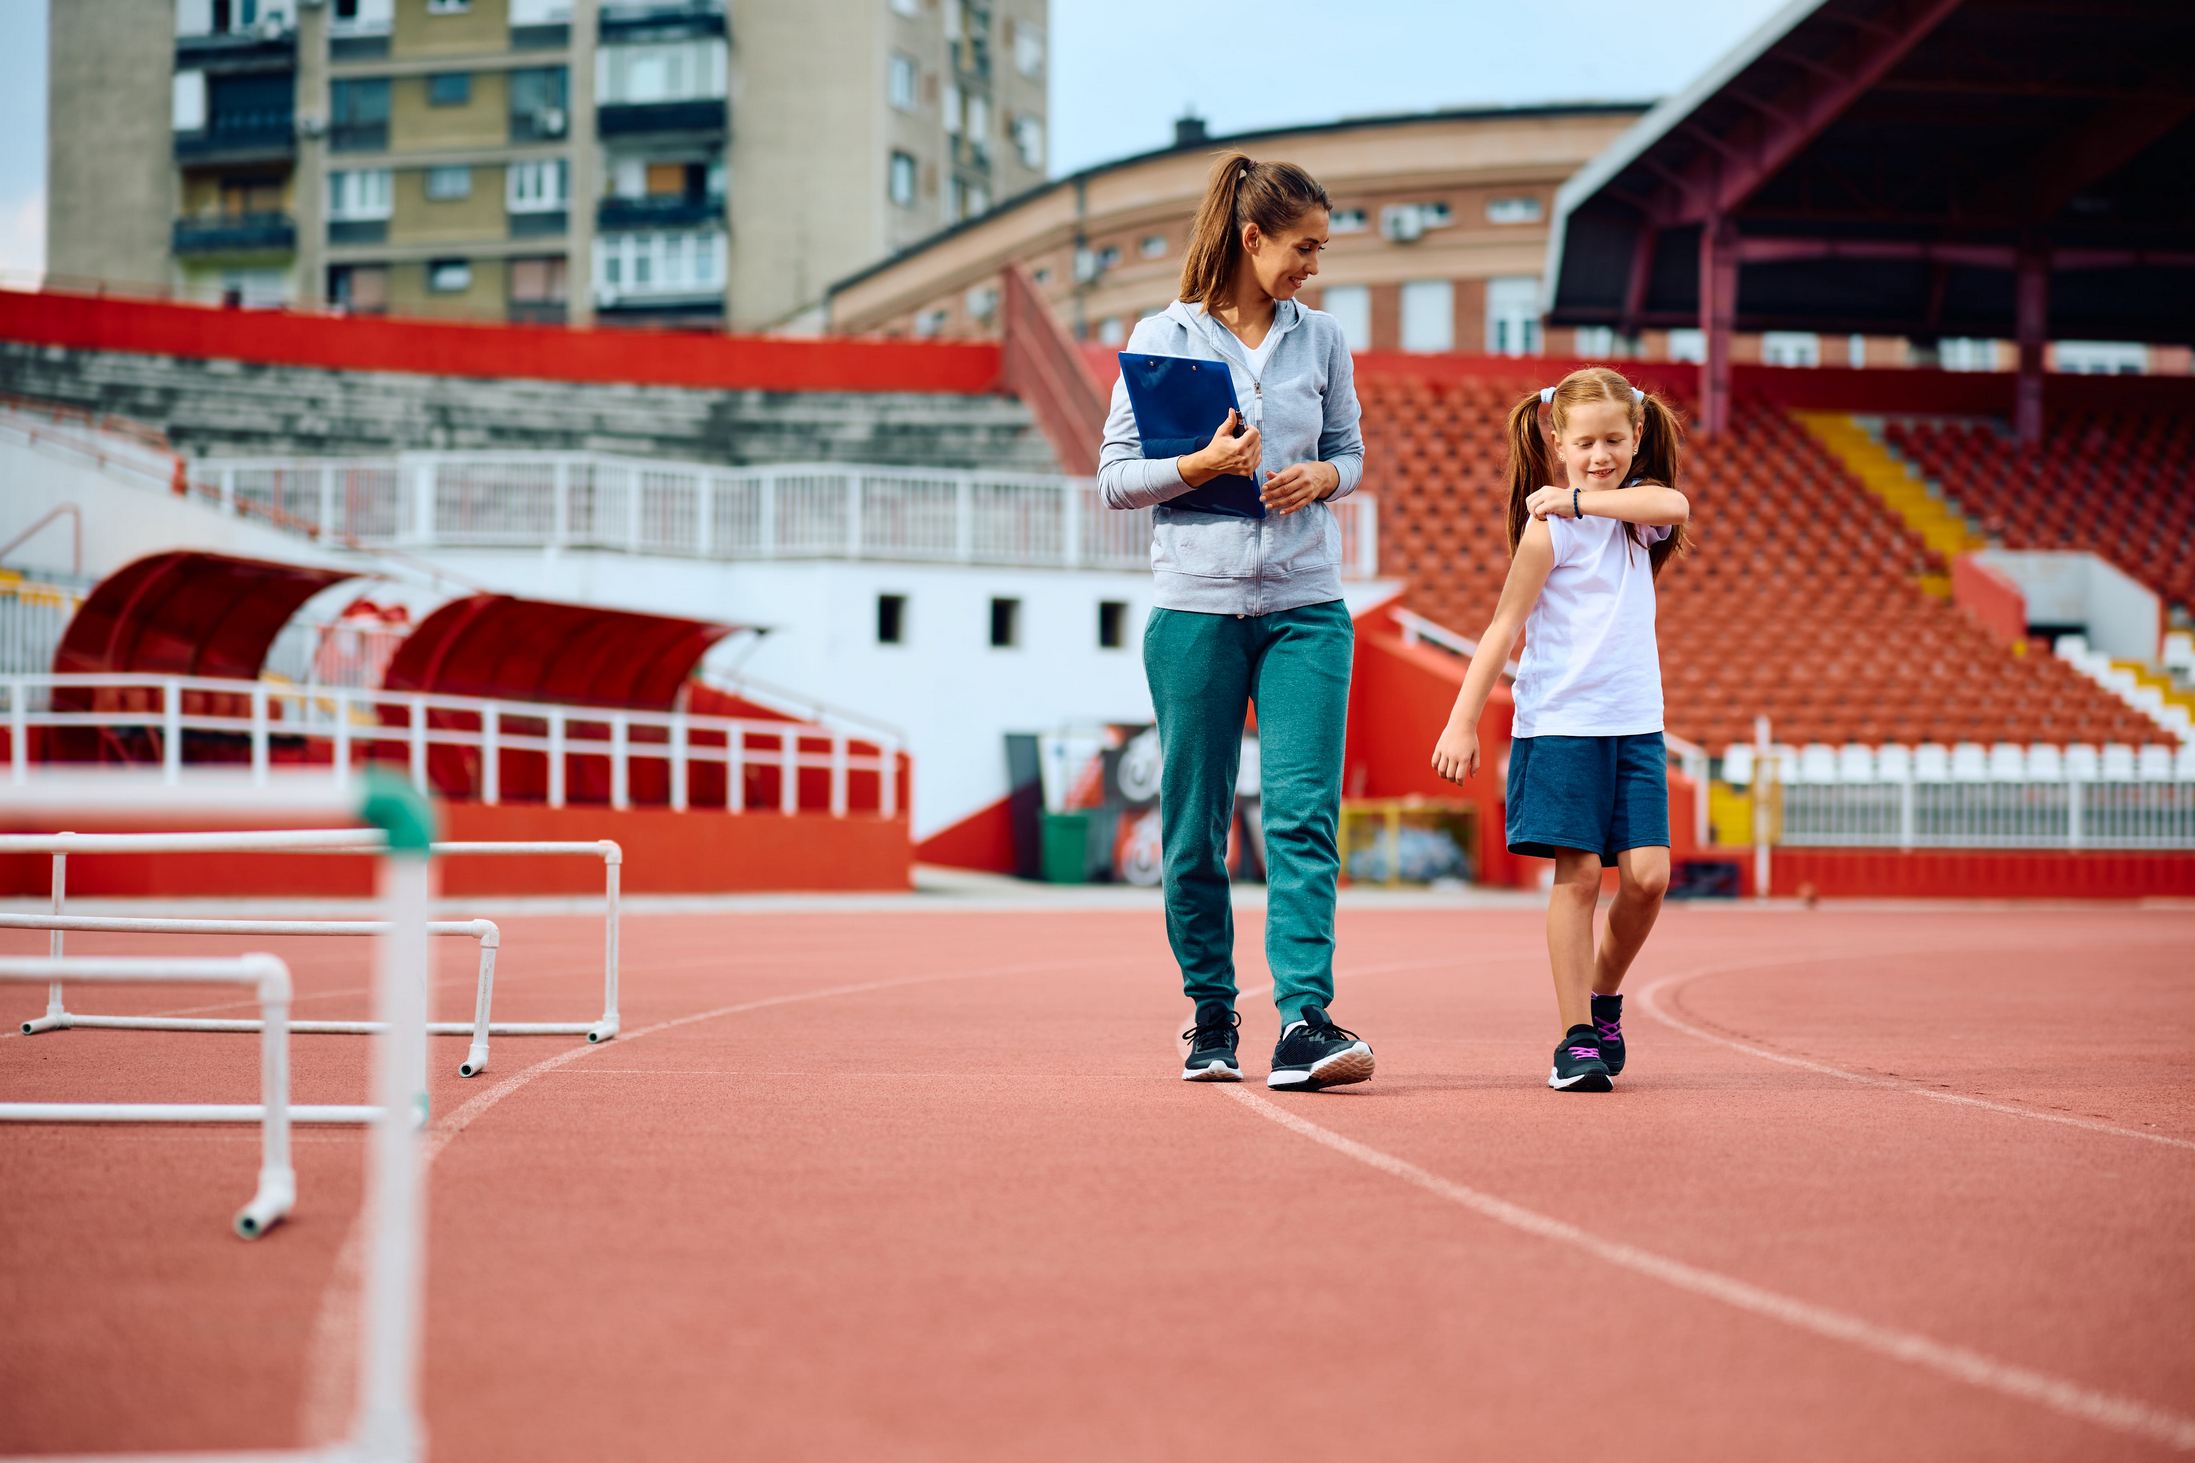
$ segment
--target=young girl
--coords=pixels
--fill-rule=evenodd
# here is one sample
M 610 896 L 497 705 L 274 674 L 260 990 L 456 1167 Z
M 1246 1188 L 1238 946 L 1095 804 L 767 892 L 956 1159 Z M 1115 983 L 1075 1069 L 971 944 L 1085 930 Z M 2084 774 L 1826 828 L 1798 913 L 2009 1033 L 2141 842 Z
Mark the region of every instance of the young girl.
M 1439 775 L 1459 783 L 1479 767 L 1479 717 L 1521 628 L 1527 641 L 1514 689 L 1515 713 L 1508 772 L 1506 838 L 1511 852 L 1555 860 L 1547 935 L 1562 1035 L 1548 1083 L 1562 1091 L 1607 1092 L 1625 1060 L 1619 984 L 1655 921 L 1669 877 L 1669 837 L 1662 697 L 1655 632 L 1654 577 L 1683 543 L 1689 501 L 1676 489 L 1680 424 L 1668 407 L 1608 369 L 1595 366 L 1516 403 L 1509 414 L 1510 480 L 1507 532 L 1513 566 L 1431 760 Z M 1620 885 L 1597 953 L 1592 931 L 1603 867 L 1619 868 Z
M 1375 1067 L 1370 1045 L 1332 1021 L 1336 840 L 1353 632 L 1339 577 L 1340 528 L 1328 504 L 1355 489 L 1364 465 L 1351 355 L 1338 321 L 1297 301 L 1328 240 L 1329 195 L 1300 167 L 1229 153 L 1217 160 L 1191 230 L 1177 301 L 1137 324 L 1127 350 L 1224 363 L 1241 407 L 1194 452 L 1145 456 L 1124 384 L 1114 388 L 1097 480 L 1108 507 L 1153 509 L 1154 602 L 1142 649 L 1159 731 L 1166 928 L 1192 1011 L 1181 1078 L 1209 1082 L 1240 1081 L 1233 926 L 1225 856 L 1246 715 L 1254 703 L 1259 724 L 1262 828 L 1268 885 L 1265 945 L 1281 1029 L 1266 1083 L 1304 1091 L 1369 1079 Z M 1183 497 L 1219 475 L 1254 477 L 1266 515 L 1258 519 L 1205 511 Z

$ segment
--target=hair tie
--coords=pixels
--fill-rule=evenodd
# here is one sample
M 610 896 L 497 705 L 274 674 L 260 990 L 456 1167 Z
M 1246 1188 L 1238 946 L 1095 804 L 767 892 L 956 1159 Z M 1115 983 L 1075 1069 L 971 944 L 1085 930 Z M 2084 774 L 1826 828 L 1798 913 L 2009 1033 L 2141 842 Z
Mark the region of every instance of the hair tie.
M 1557 388 L 1551 386 L 1542 388 L 1539 393 L 1539 400 L 1543 406 L 1551 405 Z
M 1633 387 L 1632 392 L 1633 399 L 1636 404 L 1643 404 L 1646 395 L 1643 390 Z

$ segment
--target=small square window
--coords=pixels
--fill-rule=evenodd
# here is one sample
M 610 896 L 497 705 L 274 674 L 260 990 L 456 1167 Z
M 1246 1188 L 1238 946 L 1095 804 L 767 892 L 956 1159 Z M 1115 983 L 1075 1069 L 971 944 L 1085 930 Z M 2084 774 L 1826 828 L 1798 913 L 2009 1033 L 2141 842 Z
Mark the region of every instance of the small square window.
M 995 648 L 1014 648 L 1020 644 L 1020 619 L 1021 601 L 1013 598 L 993 598 L 990 602 L 990 645 Z
M 877 600 L 877 640 L 879 644 L 896 645 L 904 643 L 906 596 L 897 594 L 881 594 Z
M 890 59 L 888 74 L 888 99 L 895 109 L 910 112 L 916 109 L 918 68 L 914 57 L 901 53 L 894 53 Z
M 1098 638 L 1100 649 L 1118 649 L 1124 646 L 1127 605 L 1123 601 L 1101 601 L 1098 606 Z
M 471 75 L 468 71 L 432 74 L 428 79 L 428 99 L 432 107 L 468 106 L 471 98 Z
M 1495 224 L 1513 224 L 1537 222 L 1542 218 L 1542 203 L 1537 195 L 1515 195 L 1491 198 L 1487 205 L 1487 220 Z
M 431 15 L 447 15 L 468 13 L 471 7 L 471 0 L 427 0 L 427 13 Z
M 910 154 L 895 150 L 890 156 L 888 187 L 891 201 L 898 206 L 911 207 L 915 202 L 916 179 L 916 159 Z
M 433 293 L 461 293 L 471 288 L 472 274 L 469 261 L 460 259 L 431 260 L 428 266 L 428 288 Z
M 1331 234 L 1362 232 L 1368 228 L 1367 212 L 1360 208 L 1335 209 L 1330 215 L 1329 230 Z
M 1032 275 L 1032 282 L 1039 287 L 1050 285 L 1054 276 L 1053 270 L 1049 266 L 1037 268 Z
M 472 176 L 470 168 L 465 166 L 443 166 L 428 169 L 425 184 L 426 198 L 435 201 L 446 201 L 468 198 L 471 193 Z
M 1152 259 L 1163 257 L 1167 251 L 1168 245 L 1167 237 L 1162 234 L 1147 235 L 1140 241 L 1139 252 L 1143 258 Z

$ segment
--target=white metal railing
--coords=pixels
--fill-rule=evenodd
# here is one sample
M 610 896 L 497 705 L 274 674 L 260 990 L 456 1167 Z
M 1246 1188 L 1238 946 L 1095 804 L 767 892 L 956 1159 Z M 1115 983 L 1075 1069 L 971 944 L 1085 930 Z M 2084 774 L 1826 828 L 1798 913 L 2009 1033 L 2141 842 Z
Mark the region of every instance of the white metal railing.
M 264 682 L 135 674 L 0 676 L 0 727 L 7 735 L 11 779 L 19 785 L 28 778 L 33 729 L 80 728 L 146 733 L 156 745 L 164 783 L 177 783 L 184 771 L 193 732 L 245 740 L 252 782 L 266 783 L 278 738 L 326 744 L 328 775 L 340 786 L 352 779 L 358 758 L 400 754 L 414 787 L 429 791 L 431 752 L 447 747 L 472 753 L 468 795 L 490 805 L 501 803 L 506 759 L 512 753 L 543 754 L 548 806 L 565 807 L 575 759 L 607 759 L 610 807 L 629 808 L 636 767 L 658 763 L 666 770 L 668 806 L 686 810 L 696 768 L 712 766 L 725 770 L 725 810 L 849 813 L 855 774 L 876 777 L 875 809 L 886 818 L 898 814 L 897 739 L 806 722 L 703 716 L 405 692 L 287 686 Z M 770 807 L 748 808 L 745 773 L 751 768 L 777 771 L 777 794 Z M 801 772 L 824 771 L 827 793 L 820 807 L 803 800 Z M 94 703 L 84 710 L 66 704 L 77 698 Z
M 1148 566 L 1151 511 L 1107 509 L 1088 478 L 834 464 L 723 467 L 584 453 L 408 453 L 379 459 L 207 459 L 190 464 L 191 479 L 228 512 L 249 512 L 327 540 L 374 548 L 528 547 L 585 548 L 720 560 L 849 559 L 1137 569 Z M 1352 495 L 1332 505 L 1341 529 L 1343 576 L 1369 579 L 1377 572 L 1377 512 L 1372 497 Z
M 39 673 L 49 669 L 65 628 L 83 601 L 81 592 L 64 586 L 0 578 L 0 675 Z
M 1781 844 L 1792 846 L 1899 848 L 1990 848 L 2150 850 L 2195 849 L 2195 781 L 2062 778 L 2048 781 L 1926 781 L 1910 777 L 1869 783 L 1781 782 Z

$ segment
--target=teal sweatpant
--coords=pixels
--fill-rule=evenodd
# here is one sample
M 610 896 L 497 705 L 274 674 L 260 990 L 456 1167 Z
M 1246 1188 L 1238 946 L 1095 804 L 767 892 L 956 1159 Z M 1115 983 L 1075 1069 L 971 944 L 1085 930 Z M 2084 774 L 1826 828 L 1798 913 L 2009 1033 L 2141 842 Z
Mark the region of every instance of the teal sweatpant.
M 1261 807 L 1268 890 L 1265 951 L 1282 1022 L 1294 1021 L 1304 1006 L 1331 1003 L 1338 816 L 1354 628 L 1343 602 L 1333 601 L 1258 617 L 1156 609 L 1147 620 L 1143 657 L 1156 712 L 1162 759 L 1160 802 L 1167 932 L 1190 1001 L 1235 1003 L 1234 934 L 1226 854 L 1247 711 L 1256 705 L 1261 773 Z

